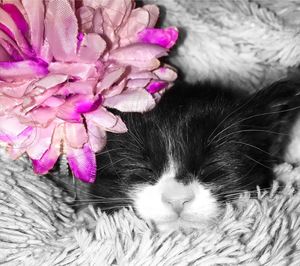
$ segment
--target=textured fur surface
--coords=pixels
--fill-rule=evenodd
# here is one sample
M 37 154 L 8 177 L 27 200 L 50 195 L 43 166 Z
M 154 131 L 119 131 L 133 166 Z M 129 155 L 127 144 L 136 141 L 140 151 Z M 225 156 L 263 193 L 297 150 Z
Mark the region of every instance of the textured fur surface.
M 277 175 L 283 180 L 292 179 L 294 185 L 287 185 L 283 190 L 276 182 L 270 191 L 264 193 L 259 191 L 251 196 L 247 193 L 242 195 L 236 203 L 227 205 L 224 216 L 216 228 L 197 231 L 187 234 L 177 233 L 156 235 L 145 222 L 141 220 L 130 210 L 123 210 L 110 216 L 91 208 L 77 215 L 72 208 L 72 199 L 66 195 L 50 181 L 49 177 L 42 177 L 34 176 L 29 161 L 21 159 L 13 164 L 2 152 L 1 155 L 0 192 L 1 196 L 0 207 L 1 214 L 0 221 L 0 265 L 11 266 L 23 265 L 30 266 L 95 265 L 143 265 L 147 266 L 160 265 L 243 265 L 298 266 L 300 262 L 300 215 L 299 211 L 300 199 L 299 188 L 300 168 L 293 169 L 289 164 L 284 164 L 276 168 Z

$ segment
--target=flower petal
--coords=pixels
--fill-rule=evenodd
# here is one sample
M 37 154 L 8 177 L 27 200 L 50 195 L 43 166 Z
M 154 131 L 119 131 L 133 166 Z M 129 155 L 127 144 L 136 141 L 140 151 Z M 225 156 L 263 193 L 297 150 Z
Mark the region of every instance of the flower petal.
M 39 107 L 29 112 L 22 116 L 18 117 L 21 123 L 25 124 L 26 125 L 37 126 L 48 127 L 51 123 L 56 117 L 56 110 L 52 109 L 54 108 L 46 107 Z
M 5 134 L 9 136 L 16 136 L 18 135 L 25 130 L 28 126 L 20 122 L 17 117 L 13 116 L 12 117 L 6 116 L 0 116 L 0 132 L 1 134 Z
M 5 27 L 10 31 L 6 33 L 15 40 L 18 45 L 22 50 L 23 53 L 31 57 L 33 56 L 32 50 L 31 49 L 27 41 L 20 30 L 15 23 L 8 13 L 3 9 L 0 6 L 0 12 L 1 22 L 0 24 L 5 25 Z
M 148 92 L 143 89 L 139 89 L 137 90 L 129 91 L 125 91 L 121 94 L 113 97 L 107 98 L 104 100 L 103 105 L 112 108 L 114 108 L 120 111 L 125 112 L 145 112 L 152 109 L 155 105 L 155 102 L 153 98 Z
M 75 177 L 85 182 L 92 183 L 95 181 L 96 175 L 96 160 L 95 155 L 91 149 L 88 144 L 85 144 L 83 148 L 84 149 L 74 149 L 70 147 L 67 147 L 67 159 L 69 163 L 71 169 Z
M 102 54 L 106 48 L 106 42 L 97 34 L 93 33 L 89 33 L 84 37 L 78 52 L 78 56 L 80 60 L 81 61 L 87 63 L 95 63 L 99 58 Z
M 0 95 L 0 115 L 7 115 L 7 112 L 11 112 L 14 107 L 22 103 L 23 100 L 18 98 L 4 96 Z
M 125 72 L 125 68 L 123 67 L 121 67 L 116 70 L 110 71 L 108 69 L 104 76 L 102 80 L 98 83 L 97 88 L 98 93 L 104 91 L 102 90 L 108 89 L 115 83 L 119 80 L 124 73 Z
M 117 122 L 117 117 L 110 112 L 105 109 L 106 108 L 101 107 L 96 110 L 92 112 L 87 113 L 84 115 L 86 119 L 86 121 L 91 121 L 99 126 L 100 126 L 107 129 L 107 128 L 111 128 L 115 126 Z
M 150 16 L 148 26 L 146 27 L 150 27 L 150 28 L 155 26 L 157 22 L 159 15 L 159 8 L 155 5 L 146 5 L 142 7 L 143 9 L 147 10 Z
M 162 47 L 156 45 L 148 44 L 138 43 L 134 44 L 114 50 L 110 55 L 110 59 L 111 59 L 121 64 L 134 66 L 142 70 L 151 70 L 159 67 L 160 63 L 156 58 L 158 58 L 162 56 L 167 55 L 166 49 Z
M 81 63 L 74 63 L 70 64 L 68 63 L 54 62 L 49 65 L 49 71 L 54 74 L 61 74 L 68 75 L 71 77 L 77 78 L 85 80 L 91 77 L 97 77 L 98 75 L 97 71 L 95 66 L 91 64 Z
M 73 10 L 70 4 L 67 0 L 53 0 L 48 3 L 45 22 L 46 38 L 47 38 L 51 48 L 51 50 L 55 59 L 63 62 L 67 62 L 71 61 L 75 58 L 77 46 L 77 39 L 78 29 L 77 20 Z
M 88 136 L 86 132 L 86 130 L 83 124 L 79 123 L 65 123 L 64 126 L 64 132 L 66 140 L 69 146 L 73 148 L 82 148 L 84 144 L 88 141 Z
M 3 10 L 5 10 L 11 17 L 20 31 L 24 34 L 23 35 L 27 34 L 27 33 L 29 29 L 28 25 L 24 17 L 17 7 L 13 4 L 9 3 L 6 3 L 1 6 Z
M 114 127 L 106 129 L 107 131 L 115 133 L 124 133 L 128 131 L 128 130 L 125 124 L 119 116 L 115 116 L 117 117 L 117 121 Z
M 43 1 L 35 1 L 34 5 L 33 3 L 32 5 L 32 0 L 22 0 L 22 3 L 27 14 L 30 27 L 30 34 L 31 44 L 33 48 L 37 54 L 40 54 L 41 47 L 43 43 L 44 27 L 44 8 Z
M 48 150 L 50 146 L 52 141 L 52 137 L 56 126 L 53 122 L 52 124 L 45 128 L 39 127 L 35 127 L 34 131 L 32 134 L 34 137 L 32 142 L 26 147 L 26 151 L 29 157 L 34 160 L 40 160 L 44 153 Z
M 106 135 L 106 131 L 100 127 L 95 124 L 94 123 L 92 120 L 87 120 L 87 131 L 88 135 L 89 143 L 93 152 L 98 152 L 102 150 L 105 147 L 106 143 L 107 136 Z
M 159 79 L 164 80 L 170 82 L 172 82 L 176 80 L 177 79 L 177 75 L 176 71 L 172 69 L 169 65 L 165 65 L 165 66 L 159 68 L 153 71 L 153 72 Z
M 47 67 L 44 63 L 27 60 L 28 61 L 12 62 L 0 62 L 0 79 L 4 80 L 5 81 L 17 81 L 36 78 L 45 76 L 48 72 Z
M 146 43 L 156 44 L 160 46 L 168 49 L 172 47 L 176 42 L 178 38 L 178 32 L 177 28 L 173 27 L 169 27 L 164 29 L 150 28 L 145 29 L 138 34 L 139 41 Z
M 127 22 L 125 23 L 119 32 L 120 40 L 120 46 L 125 46 L 130 44 L 136 41 L 137 37 L 137 33 L 145 29 L 148 25 L 150 20 L 150 16 L 147 10 L 145 10 L 142 8 L 135 8 L 131 13 L 129 17 Z
M 39 160 L 36 160 L 32 159 L 33 169 L 35 174 L 43 175 L 48 173 L 54 166 L 60 154 L 59 151 L 58 151 L 54 149 L 50 146 L 50 147 L 43 155 Z
M 151 82 L 147 87 L 147 91 L 152 94 L 158 92 L 163 89 L 167 87 L 168 85 L 168 83 L 164 81 L 159 81 L 155 80 Z
M 79 27 L 81 32 L 85 32 L 87 33 L 91 31 L 92 29 L 93 22 L 94 12 L 93 8 L 85 5 L 77 9 L 76 13 L 78 18 L 79 18 L 80 25 Z
M 32 160 L 34 169 L 34 172 L 38 174 L 44 174 L 48 173 L 48 171 L 52 169 L 61 153 L 61 142 L 63 138 L 63 124 L 58 124 L 55 129 L 52 137 L 52 141 L 50 146 L 39 160 Z
M 17 98 L 21 98 L 25 96 L 24 95 L 28 87 L 32 82 L 31 79 L 30 81 L 14 82 L 15 83 L 5 82 L 1 82 L 0 80 L 0 93 L 4 95 Z

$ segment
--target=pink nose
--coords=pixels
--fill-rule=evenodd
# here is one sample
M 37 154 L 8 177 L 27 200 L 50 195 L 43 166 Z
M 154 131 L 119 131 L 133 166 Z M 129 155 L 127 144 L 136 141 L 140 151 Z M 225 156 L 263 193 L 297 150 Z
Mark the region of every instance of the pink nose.
M 169 189 L 162 194 L 162 202 L 163 202 L 168 205 L 178 214 L 180 214 L 188 203 L 192 202 L 195 197 L 194 193 L 191 189 L 180 184 L 176 185 L 177 186 L 172 185 Z

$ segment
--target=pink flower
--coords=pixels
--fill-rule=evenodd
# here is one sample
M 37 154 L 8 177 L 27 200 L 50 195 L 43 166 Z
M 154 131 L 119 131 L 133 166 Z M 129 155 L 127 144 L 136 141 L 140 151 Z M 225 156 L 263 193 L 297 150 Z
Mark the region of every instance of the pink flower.
M 42 1 L 20 0 L 0 0 L 0 141 L 6 144 L 10 156 L 14 159 L 25 153 L 32 159 L 34 171 L 39 174 L 45 174 L 52 168 L 61 154 L 66 154 L 71 170 L 76 177 L 89 183 L 95 181 L 96 164 L 95 153 L 101 151 L 106 143 L 106 132 L 124 133 L 127 129 L 121 118 L 111 113 L 107 108 L 114 108 L 124 112 L 144 112 L 153 108 L 165 89 L 169 88 L 176 77 L 176 73 L 167 65 L 162 66 L 158 58 L 166 55 L 177 39 L 178 33 L 175 28 L 161 29 L 154 29 L 159 13 L 158 8 L 153 5 L 146 5 L 137 9 L 133 0 L 46 0 Z

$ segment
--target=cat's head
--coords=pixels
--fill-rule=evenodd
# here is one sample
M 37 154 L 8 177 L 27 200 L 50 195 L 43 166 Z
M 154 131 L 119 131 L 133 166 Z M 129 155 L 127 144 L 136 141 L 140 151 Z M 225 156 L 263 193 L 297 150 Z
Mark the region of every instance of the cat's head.
M 297 95 L 297 89 L 284 83 L 277 85 L 248 96 L 235 93 L 231 91 L 207 84 L 190 86 L 183 84 L 179 84 L 166 94 L 154 110 L 145 114 L 126 114 L 122 115 L 128 127 L 128 132 L 120 135 L 114 134 L 109 134 L 107 148 L 99 157 L 99 174 L 93 192 L 112 200 L 99 205 L 106 209 L 114 209 L 129 204 L 133 206 L 139 216 L 156 226 L 160 230 L 197 227 L 209 224 L 219 216 L 226 201 L 236 198 L 241 191 L 255 191 L 257 186 L 268 187 L 273 177 L 272 169 L 276 156 L 278 157 L 280 148 L 276 143 L 282 142 L 279 137 L 283 119 L 288 113 L 290 97 Z

